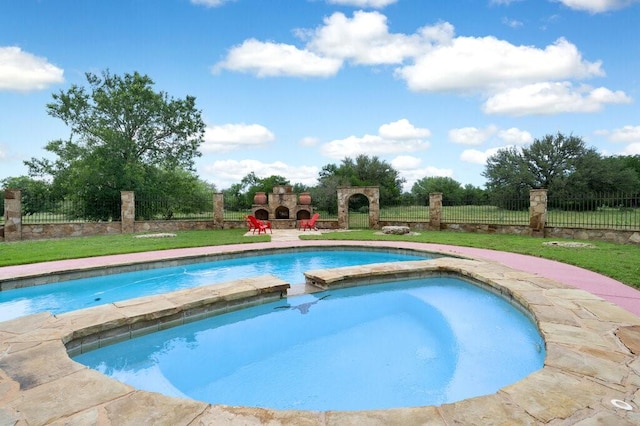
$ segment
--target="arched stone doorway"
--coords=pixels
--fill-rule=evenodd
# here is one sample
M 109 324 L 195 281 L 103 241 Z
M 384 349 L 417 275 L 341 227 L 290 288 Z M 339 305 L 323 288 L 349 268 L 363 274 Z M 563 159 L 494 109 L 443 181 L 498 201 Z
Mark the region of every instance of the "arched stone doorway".
M 338 227 L 344 229 L 349 229 L 349 199 L 354 195 L 363 195 L 369 200 L 369 228 L 375 229 L 379 227 L 380 212 L 379 201 L 379 186 L 368 186 L 366 187 L 339 187 L 337 191 L 338 207 Z

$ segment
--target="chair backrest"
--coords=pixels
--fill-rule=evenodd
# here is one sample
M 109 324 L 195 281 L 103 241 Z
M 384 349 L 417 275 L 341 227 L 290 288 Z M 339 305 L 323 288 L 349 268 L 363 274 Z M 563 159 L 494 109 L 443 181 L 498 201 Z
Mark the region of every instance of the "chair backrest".
M 254 227 L 259 227 L 264 226 L 258 219 L 251 215 L 247 216 L 248 219 Z
M 309 225 L 314 225 L 315 223 L 318 219 L 320 215 L 318 214 L 320 213 L 315 213 L 312 217 L 310 221 L 309 220 Z

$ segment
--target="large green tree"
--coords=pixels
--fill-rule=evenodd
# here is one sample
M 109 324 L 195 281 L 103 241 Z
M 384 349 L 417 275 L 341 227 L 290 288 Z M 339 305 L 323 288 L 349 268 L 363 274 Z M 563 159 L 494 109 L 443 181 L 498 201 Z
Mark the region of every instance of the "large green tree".
M 339 186 L 380 186 L 380 205 L 384 206 L 401 204 L 402 185 L 405 181 L 391 165 L 375 156 L 359 155 L 355 159 L 345 158 L 340 165 L 330 164 L 323 167 L 319 175 L 319 186 L 312 191 L 314 202 L 320 209 L 332 212 L 337 209 L 336 191 Z M 357 208 L 361 206 L 354 205 L 350 207 Z
M 593 192 L 632 191 L 637 190 L 637 178 L 633 169 L 625 166 L 624 161 L 613 158 L 603 158 L 595 149 L 587 147 L 581 138 L 559 134 L 547 135 L 540 139 L 536 139 L 530 146 L 519 149 L 511 147 L 499 151 L 488 159 L 483 175 L 487 178 L 487 188 L 494 201 L 501 204 L 509 199 L 526 197 L 530 188 L 546 188 L 551 196 L 559 196 L 580 195 Z
M 22 210 L 24 214 L 31 214 L 45 211 L 51 207 L 51 203 L 47 203 L 56 197 L 51 192 L 51 185 L 44 181 L 34 179 L 28 176 L 20 176 L 18 177 L 9 177 L 0 181 L 0 188 L 20 190 L 22 195 Z M 0 199 L 4 200 L 4 189 L 0 193 Z
M 272 175 L 265 178 L 259 178 L 253 171 L 242 178 L 240 183 L 234 184 L 229 188 L 223 191 L 225 202 L 225 206 L 230 210 L 240 210 L 250 208 L 253 202 L 253 198 L 256 192 L 272 193 L 275 186 L 282 185 L 290 185 L 289 180 L 284 177 L 277 175 Z
M 112 207 L 121 190 L 135 191 L 137 195 L 165 194 L 177 191 L 194 180 L 193 169 L 195 158 L 200 155 L 198 149 L 204 139 L 204 122 L 192 96 L 176 99 L 161 91 L 157 92 L 153 89 L 154 82 L 147 76 L 136 73 L 120 76 L 106 71 L 100 76 L 90 73 L 86 74 L 88 88 L 73 85 L 70 89 L 53 94 L 53 102 L 47 105 L 48 114 L 61 120 L 72 130 L 69 139 L 50 141 L 44 148 L 55 156 L 54 160 L 33 158 L 25 163 L 31 176 L 51 176 L 54 188 L 84 206 L 85 216 L 96 219 L 118 218 L 120 212 Z
M 281 185 L 290 185 L 289 180 L 282 176 L 278 175 L 272 175 L 265 178 L 258 178 L 253 171 L 242 179 L 241 184 L 246 190 L 247 195 L 252 199 L 256 192 L 262 192 L 269 193 L 273 192 L 273 187 Z
M 429 193 L 443 193 L 443 202 L 445 205 L 458 204 L 462 201 L 464 191 L 461 184 L 455 180 L 449 177 L 425 177 L 415 182 L 410 191 L 421 204 L 427 205 L 429 200 Z
M 621 156 L 617 157 L 622 163 L 624 168 L 634 170 L 640 182 L 640 155 L 630 155 L 626 156 Z M 638 191 L 640 192 L 640 188 Z
M 425 205 L 429 205 L 429 194 L 434 193 L 442 193 L 443 201 L 444 205 L 477 205 L 486 203 L 486 191 L 481 188 L 468 184 L 463 187 L 461 183 L 450 177 L 425 177 L 415 182 L 411 189 L 411 196 L 413 201 L 418 204 Z

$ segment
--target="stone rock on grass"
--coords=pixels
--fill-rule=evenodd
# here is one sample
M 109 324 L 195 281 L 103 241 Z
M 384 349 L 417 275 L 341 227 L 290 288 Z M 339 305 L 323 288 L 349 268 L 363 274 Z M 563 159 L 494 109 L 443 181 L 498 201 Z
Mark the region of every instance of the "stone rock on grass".
M 400 235 L 409 234 L 411 229 L 407 226 L 385 226 L 383 227 L 382 228 L 382 233 L 387 234 Z

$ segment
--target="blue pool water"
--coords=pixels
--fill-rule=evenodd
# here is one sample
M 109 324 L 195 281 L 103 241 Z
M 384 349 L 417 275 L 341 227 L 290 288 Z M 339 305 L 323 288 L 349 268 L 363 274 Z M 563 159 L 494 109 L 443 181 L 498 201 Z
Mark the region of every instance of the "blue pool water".
M 204 285 L 268 274 L 274 275 L 293 285 L 304 283 L 304 271 L 364 264 L 426 259 L 430 258 L 428 253 L 405 254 L 397 252 L 355 250 L 326 250 L 302 251 L 284 254 L 260 255 L 166 268 L 162 268 L 96 277 L 6 291 L 0 291 L 0 322 L 30 314 L 47 311 L 56 314 L 143 296 L 157 294 Z
M 328 410 L 359 410 L 444 404 L 494 392 L 543 367 L 545 354 L 544 343 L 535 325 L 517 309 L 502 298 L 459 279 L 445 277 L 429 278 L 338 290 L 296 297 L 218 316 L 122 342 L 74 357 L 79 362 L 140 389 L 212 403 L 285 409 Z

